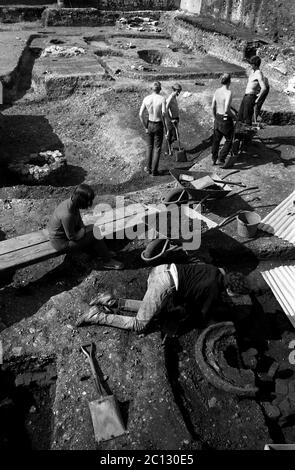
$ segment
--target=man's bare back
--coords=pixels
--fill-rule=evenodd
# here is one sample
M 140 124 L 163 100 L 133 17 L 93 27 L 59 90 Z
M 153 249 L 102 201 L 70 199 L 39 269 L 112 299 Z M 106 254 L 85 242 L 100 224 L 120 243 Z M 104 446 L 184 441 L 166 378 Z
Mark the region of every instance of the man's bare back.
M 149 121 L 156 122 L 162 121 L 164 114 L 165 116 L 166 108 L 166 101 L 164 97 L 156 93 L 153 93 L 145 97 L 143 101 L 141 110 L 143 113 L 144 109 L 147 109 L 149 118 Z
M 215 108 L 216 114 L 224 115 L 225 114 L 229 113 L 232 97 L 232 92 L 224 86 L 217 89 L 213 98 L 213 107 L 215 103 Z

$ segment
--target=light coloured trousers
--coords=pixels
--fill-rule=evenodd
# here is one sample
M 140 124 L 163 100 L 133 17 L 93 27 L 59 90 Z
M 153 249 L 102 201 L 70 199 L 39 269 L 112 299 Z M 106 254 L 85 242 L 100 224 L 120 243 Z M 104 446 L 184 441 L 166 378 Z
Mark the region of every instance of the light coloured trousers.
M 99 313 L 98 322 L 101 325 L 107 325 L 123 329 L 133 330 L 140 334 L 152 319 L 156 316 L 166 307 L 169 311 L 169 307 L 173 305 L 173 294 L 176 289 L 170 270 L 170 265 L 166 264 L 155 267 L 151 272 L 148 279 L 148 287 L 137 314 L 136 317 L 114 314 L 109 314 Z

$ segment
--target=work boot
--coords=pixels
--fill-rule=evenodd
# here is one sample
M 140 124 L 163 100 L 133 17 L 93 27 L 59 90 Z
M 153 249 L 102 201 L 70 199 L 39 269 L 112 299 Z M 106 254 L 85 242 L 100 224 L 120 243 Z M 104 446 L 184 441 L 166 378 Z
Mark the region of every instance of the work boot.
M 99 318 L 101 314 L 105 315 L 103 311 L 98 309 L 98 307 L 94 306 L 92 307 L 91 307 L 79 317 L 76 323 L 77 328 L 78 327 L 83 326 L 87 324 L 90 325 L 99 324 Z

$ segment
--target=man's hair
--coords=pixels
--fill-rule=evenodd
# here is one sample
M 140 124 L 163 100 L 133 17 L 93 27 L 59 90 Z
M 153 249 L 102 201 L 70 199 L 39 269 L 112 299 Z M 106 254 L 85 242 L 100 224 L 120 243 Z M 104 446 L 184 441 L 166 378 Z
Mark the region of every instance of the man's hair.
M 251 65 L 255 65 L 256 67 L 260 67 L 261 63 L 261 58 L 258 56 L 252 56 L 249 61 Z
M 79 208 L 80 209 L 85 209 L 91 206 L 95 195 L 93 190 L 89 185 L 85 184 L 80 184 L 80 185 L 76 187 L 72 196 L 71 199 L 75 207 Z
M 224 285 L 226 289 L 228 289 L 235 294 L 240 295 L 250 294 L 250 289 L 247 281 L 245 276 L 242 274 L 238 272 L 230 272 L 224 275 Z
M 182 88 L 180 84 L 179 83 L 175 83 L 172 87 L 172 88 L 174 91 L 178 91 L 181 92 L 182 90 Z
M 226 73 L 222 75 L 221 79 L 221 83 L 222 85 L 226 85 L 230 83 L 231 81 L 231 75 L 228 73 Z
M 155 91 L 159 91 L 157 92 L 161 91 L 161 83 L 159 81 L 155 81 L 152 86 L 152 90 Z

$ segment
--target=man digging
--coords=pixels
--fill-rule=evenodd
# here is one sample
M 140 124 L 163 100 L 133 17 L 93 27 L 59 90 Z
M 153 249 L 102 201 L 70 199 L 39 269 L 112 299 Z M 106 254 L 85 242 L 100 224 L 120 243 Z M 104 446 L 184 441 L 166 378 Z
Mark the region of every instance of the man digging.
M 144 169 L 145 172 L 154 176 L 158 176 L 158 168 L 164 133 L 164 126 L 163 122 L 166 114 L 166 101 L 164 97 L 160 95 L 161 87 L 161 83 L 157 81 L 153 83 L 152 89 L 152 93 L 143 99 L 139 114 L 140 119 L 145 129 L 147 136 L 147 161 L 146 166 Z M 144 120 L 144 113 L 146 109 L 148 113 L 148 120 Z
M 151 271 L 148 280 L 148 287 L 139 309 L 135 317 L 110 313 L 106 313 L 103 306 L 112 308 L 116 306 L 117 301 L 110 296 L 100 294 L 85 307 L 85 311 L 77 321 L 77 327 L 89 324 L 106 325 L 128 330 L 133 330 L 140 334 L 145 332 L 151 321 L 157 318 L 163 311 L 169 321 L 169 314 L 175 305 L 181 305 L 186 307 L 197 315 L 203 324 L 212 319 L 215 310 L 219 306 L 222 292 L 226 292 L 230 295 L 242 295 L 250 292 L 247 282 L 242 274 L 236 273 L 225 274 L 223 270 L 212 265 L 205 264 L 167 264 L 159 265 Z M 179 317 L 179 322 L 183 319 Z

